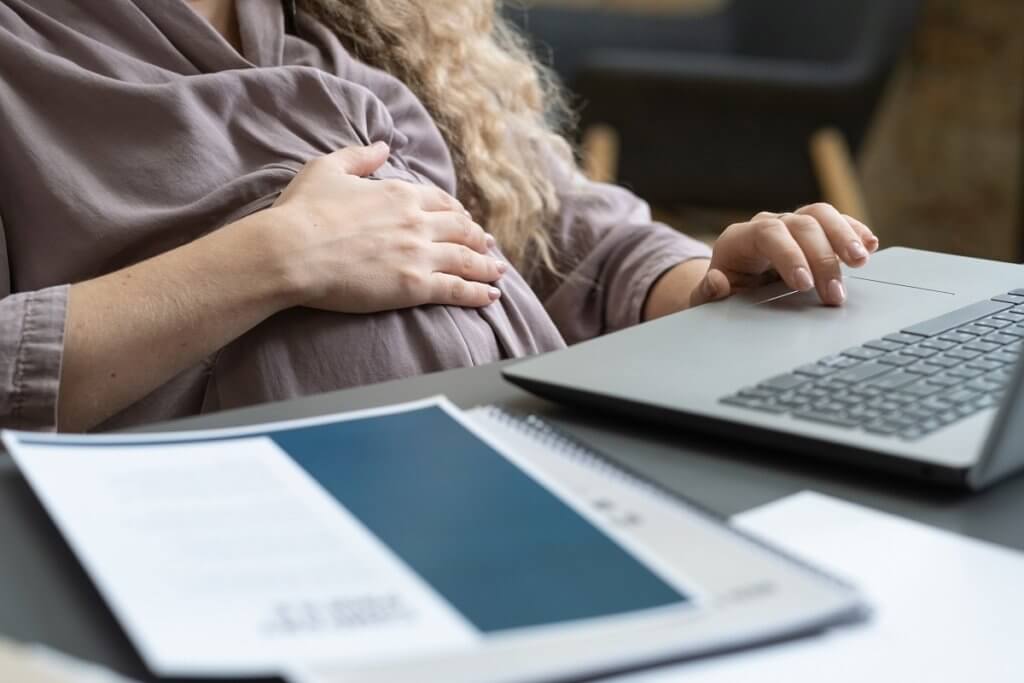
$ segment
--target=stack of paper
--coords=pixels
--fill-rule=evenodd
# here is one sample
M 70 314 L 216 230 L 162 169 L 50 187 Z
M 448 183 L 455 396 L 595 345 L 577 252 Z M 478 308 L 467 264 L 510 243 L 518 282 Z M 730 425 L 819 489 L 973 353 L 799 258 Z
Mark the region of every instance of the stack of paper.
M 97 666 L 85 663 L 39 645 L 25 646 L 5 641 L 0 638 L 0 681 L 7 683 L 132 683 L 127 679 L 123 678 Z

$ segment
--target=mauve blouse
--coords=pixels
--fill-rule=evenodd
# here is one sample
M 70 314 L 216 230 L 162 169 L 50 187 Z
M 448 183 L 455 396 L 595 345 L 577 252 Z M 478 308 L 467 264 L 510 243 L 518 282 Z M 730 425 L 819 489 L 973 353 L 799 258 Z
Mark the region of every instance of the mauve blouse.
M 182 0 L 0 0 L 0 427 L 54 429 L 69 284 L 105 274 L 182 245 L 272 203 L 306 161 L 344 147 L 383 140 L 391 144 L 391 159 L 376 175 L 456 191 L 452 160 L 443 138 L 420 102 L 401 82 L 354 59 L 331 32 L 308 16 L 299 16 L 299 37 L 285 34 L 280 0 L 237 0 L 242 47 L 239 53 Z M 639 322 L 646 294 L 658 276 L 683 260 L 709 255 L 705 246 L 653 221 L 647 206 L 625 189 L 589 183 L 565 169 L 549 168 L 560 190 L 563 209 L 551 233 L 568 272 L 561 279 L 540 275 L 527 279 L 512 270 L 499 282 L 503 298 L 482 310 L 431 305 L 369 315 L 348 315 L 296 307 L 275 315 L 101 426 L 110 429 L 542 352 Z

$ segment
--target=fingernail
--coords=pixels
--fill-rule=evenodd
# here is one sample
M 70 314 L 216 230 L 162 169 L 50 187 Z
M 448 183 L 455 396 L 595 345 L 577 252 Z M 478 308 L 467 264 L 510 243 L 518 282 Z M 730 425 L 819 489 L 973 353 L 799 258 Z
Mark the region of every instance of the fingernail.
M 382 141 L 377 141 L 370 146 L 373 148 L 388 148 L 388 144 L 386 142 Z
M 492 301 L 498 300 L 501 296 L 501 292 L 498 288 L 490 287 L 488 291 L 489 297 Z
M 847 296 L 845 288 L 842 282 L 837 279 L 833 279 L 828 283 L 827 291 L 830 302 L 836 305 L 839 305 L 845 302 Z
M 813 277 L 807 268 L 800 266 L 794 270 L 793 278 L 798 290 L 801 291 L 808 291 L 814 287 Z
M 500 261 L 495 261 L 496 267 L 499 274 L 503 274 L 507 271 L 509 267 L 507 263 Z
M 852 260 L 858 261 L 866 259 L 870 256 L 862 243 L 858 241 L 852 241 L 848 247 L 849 255 Z
M 494 236 L 489 233 L 485 233 L 485 240 L 486 244 L 489 248 L 496 246 L 496 240 Z
M 705 277 L 703 283 L 703 287 L 706 297 L 710 299 L 715 299 L 717 294 L 717 288 L 716 286 L 710 277 Z

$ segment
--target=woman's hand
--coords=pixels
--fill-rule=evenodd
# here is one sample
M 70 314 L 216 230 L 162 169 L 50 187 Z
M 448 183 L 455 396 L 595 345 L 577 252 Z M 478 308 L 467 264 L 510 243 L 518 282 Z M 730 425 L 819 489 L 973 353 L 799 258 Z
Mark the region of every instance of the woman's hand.
M 735 289 L 756 286 L 777 275 L 790 287 L 799 291 L 816 290 L 823 304 L 839 306 L 847 299 L 841 269 L 843 263 L 852 267 L 862 267 L 879 245 L 879 241 L 867 226 L 851 217 L 841 214 L 829 204 L 819 203 L 802 208 L 793 213 L 760 213 L 750 221 L 729 226 L 716 241 L 710 263 L 693 261 L 682 264 L 662 277 L 651 290 L 645 309 L 645 320 L 731 296 Z
M 367 179 L 388 159 L 389 149 L 384 143 L 364 147 L 351 147 L 309 162 L 266 213 L 282 268 L 297 293 L 294 304 L 348 313 L 368 313 L 431 304 L 483 307 L 500 298 L 500 291 L 489 284 L 499 279 L 509 266 L 487 254 L 494 240 L 473 220 L 458 201 L 440 189 L 398 181 Z
M 786 214 L 760 213 L 753 220 L 728 227 L 716 242 L 707 274 L 691 295 L 690 305 L 698 305 L 729 296 L 734 288 L 751 286 L 762 283 L 766 274 L 777 273 L 788 286 L 799 291 L 816 290 L 823 303 L 836 306 L 843 304 L 846 298 L 841 269 L 843 263 L 854 268 L 864 266 L 879 245 L 879 241 L 867 226 L 853 218 L 842 214 L 829 204 L 817 203 Z

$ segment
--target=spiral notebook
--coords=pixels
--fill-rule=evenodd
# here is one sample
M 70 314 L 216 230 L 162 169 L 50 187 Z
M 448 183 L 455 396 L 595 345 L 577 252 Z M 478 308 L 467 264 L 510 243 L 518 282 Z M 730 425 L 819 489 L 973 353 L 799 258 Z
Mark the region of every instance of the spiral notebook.
M 861 618 L 865 609 L 855 589 L 735 531 L 721 521 L 628 472 L 534 417 L 515 417 L 493 406 L 464 413 L 442 398 L 385 408 L 239 429 L 123 436 L 71 437 L 5 432 L 4 444 L 150 668 L 158 675 L 220 677 L 285 674 L 301 683 L 420 680 L 427 670 L 432 680 L 485 682 L 566 679 L 716 653 L 809 633 Z

